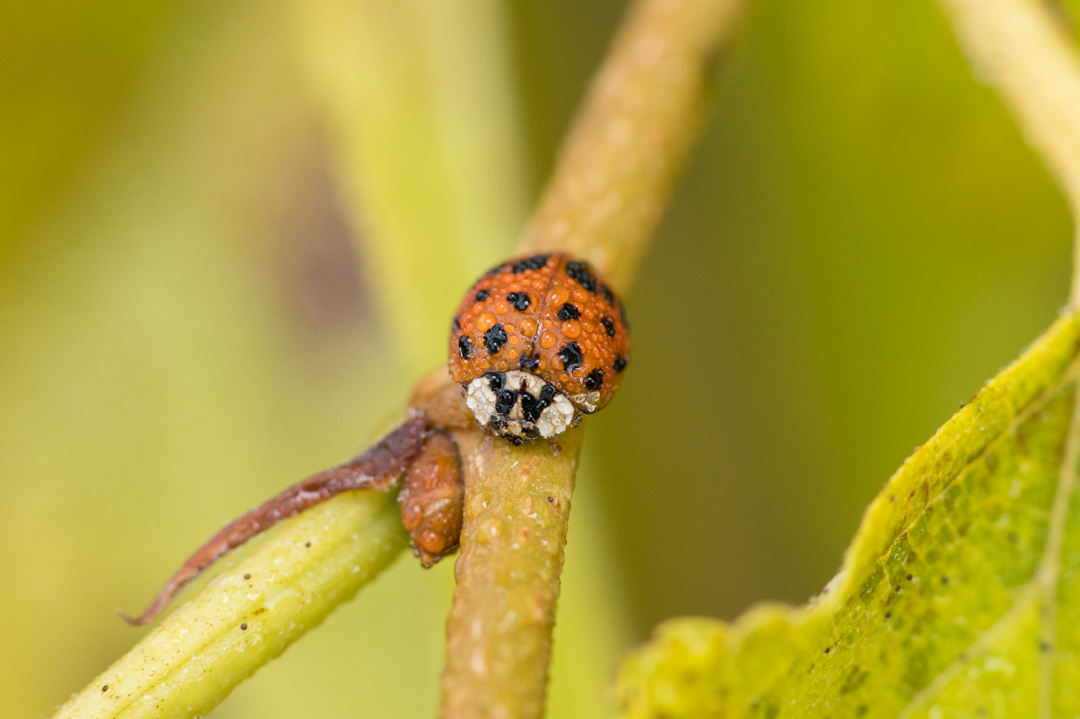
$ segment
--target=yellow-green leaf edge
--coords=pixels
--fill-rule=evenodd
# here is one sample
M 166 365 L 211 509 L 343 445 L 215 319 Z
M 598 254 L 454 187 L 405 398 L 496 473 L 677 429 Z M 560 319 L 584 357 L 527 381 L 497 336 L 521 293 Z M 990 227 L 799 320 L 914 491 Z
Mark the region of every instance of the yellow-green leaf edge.
M 754 607 L 731 624 L 707 618 L 678 618 L 658 625 L 651 640 L 625 660 L 616 685 L 621 715 L 633 719 L 708 717 L 1070 716 L 1080 708 L 1080 503 L 1074 493 L 1077 436 L 1073 417 L 1080 325 L 1080 313 L 1063 316 L 1015 362 L 991 381 L 898 469 L 868 508 L 837 575 L 819 595 L 800 608 L 768 603 Z

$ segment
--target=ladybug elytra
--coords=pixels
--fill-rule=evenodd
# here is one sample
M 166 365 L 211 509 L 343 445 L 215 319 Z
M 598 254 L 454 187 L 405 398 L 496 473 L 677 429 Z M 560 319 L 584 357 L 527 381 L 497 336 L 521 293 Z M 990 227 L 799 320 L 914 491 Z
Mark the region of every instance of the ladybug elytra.
M 629 357 L 629 336 L 623 305 L 587 262 L 579 261 L 561 252 L 516 258 L 503 263 L 486 273 L 466 294 L 453 321 L 449 344 L 449 368 L 452 379 L 464 387 L 467 404 L 479 424 L 516 444 L 540 437 L 551 438 L 579 422 L 582 413 L 590 414 L 605 406 L 614 394 Z

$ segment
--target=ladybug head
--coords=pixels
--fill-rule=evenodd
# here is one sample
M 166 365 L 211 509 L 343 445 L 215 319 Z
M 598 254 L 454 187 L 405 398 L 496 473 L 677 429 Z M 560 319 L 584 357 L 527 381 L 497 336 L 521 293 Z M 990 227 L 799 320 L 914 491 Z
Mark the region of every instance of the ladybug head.
M 471 381 L 465 388 L 467 405 L 473 412 L 479 424 L 518 445 L 527 440 L 553 437 L 581 420 L 571 401 L 551 383 L 528 371 L 515 370 L 504 372 L 489 372 Z

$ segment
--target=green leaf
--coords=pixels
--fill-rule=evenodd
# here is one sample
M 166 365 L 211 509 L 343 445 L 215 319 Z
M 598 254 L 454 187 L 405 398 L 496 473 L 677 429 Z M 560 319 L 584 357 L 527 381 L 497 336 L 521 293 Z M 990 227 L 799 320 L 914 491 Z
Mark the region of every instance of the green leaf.
M 999 374 L 902 465 L 869 507 L 838 574 L 818 597 L 799 609 L 772 605 L 754 607 L 732 624 L 706 619 L 674 619 L 659 626 L 652 640 L 625 661 L 619 681 L 620 708 L 624 717 L 970 717 L 1075 716 L 1080 704 L 1080 499 L 1075 491 L 1080 428 L 1076 415 L 1080 314 L 1060 318 L 1019 360 Z

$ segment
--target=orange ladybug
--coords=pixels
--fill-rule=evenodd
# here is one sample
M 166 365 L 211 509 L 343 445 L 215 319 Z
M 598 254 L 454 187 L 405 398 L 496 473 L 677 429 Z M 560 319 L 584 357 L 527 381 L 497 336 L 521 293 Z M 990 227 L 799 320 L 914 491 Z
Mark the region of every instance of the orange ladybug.
M 630 340 L 623 305 L 588 263 L 559 252 L 523 257 L 504 262 L 486 273 L 466 294 L 454 318 L 449 343 L 449 370 L 452 378 L 464 387 L 467 404 L 479 424 L 517 444 L 540 437 L 551 438 L 579 422 L 581 415 L 596 412 L 608 403 L 614 394 L 629 358 Z

